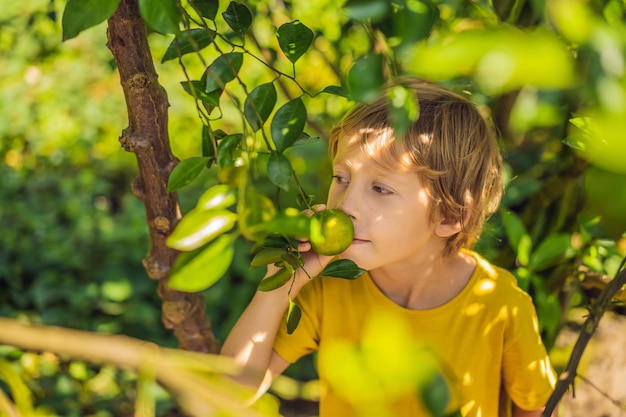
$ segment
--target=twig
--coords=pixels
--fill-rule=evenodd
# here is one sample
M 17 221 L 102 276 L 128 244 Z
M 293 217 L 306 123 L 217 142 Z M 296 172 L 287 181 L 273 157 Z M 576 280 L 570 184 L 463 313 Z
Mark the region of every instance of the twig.
M 578 374 L 577 376 L 582 380 L 593 388 L 600 394 L 610 401 L 612 403 L 619 408 L 623 410 L 626 410 L 626 403 L 623 403 L 611 397 L 610 395 L 603 391 L 593 383 L 589 379 L 582 375 Z
M 624 268 L 626 261 L 626 257 L 622 262 L 614 279 L 608 283 L 591 308 L 588 316 L 583 325 L 583 329 L 580 334 L 575 344 L 567 366 L 561 374 L 557 383 L 554 391 L 548 401 L 542 417 L 550 417 L 552 413 L 563 396 L 567 391 L 570 385 L 572 385 L 577 374 L 577 369 L 582 356 L 587 345 L 598 326 L 601 318 L 610 305 L 611 301 L 626 283 L 626 271 Z
M 197 417 L 211 415 L 212 412 L 221 411 L 228 415 L 238 415 L 244 417 L 262 417 L 274 415 L 242 406 L 253 395 L 248 389 L 235 383 L 228 376 L 239 375 L 244 371 L 229 358 L 219 356 L 157 346 L 153 343 L 121 335 L 108 335 L 52 326 L 22 324 L 16 320 L 0 317 L 0 344 L 6 344 L 30 351 L 47 351 L 72 358 L 84 360 L 97 364 L 104 363 L 141 372 L 141 368 L 147 364 L 155 364 L 148 379 L 154 379 L 175 395 L 179 403 L 185 410 L 188 415 Z M 10 410 L 2 401 L 0 396 L 0 406 L 6 410 Z

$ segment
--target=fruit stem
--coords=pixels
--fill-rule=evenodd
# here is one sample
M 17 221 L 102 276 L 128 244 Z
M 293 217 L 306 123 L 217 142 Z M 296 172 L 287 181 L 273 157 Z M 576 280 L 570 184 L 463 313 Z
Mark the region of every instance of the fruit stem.
M 294 170 L 292 168 L 292 175 L 296 184 L 299 193 L 307 209 L 312 210 L 312 206 L 311 206 L 309 197 L 305 192 Z

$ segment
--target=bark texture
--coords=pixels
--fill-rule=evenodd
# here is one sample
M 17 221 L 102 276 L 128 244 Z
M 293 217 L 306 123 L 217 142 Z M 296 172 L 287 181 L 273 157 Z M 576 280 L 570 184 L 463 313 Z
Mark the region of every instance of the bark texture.
M 176 193 L 167 193 L 166 188 L 169 174 L 178 161 L 173 155 L 170 146 L 168 132 L 168 101 L 166 92 L 159 84 L 149 47 L 145 23 L 140 15 L 137 0 L 122 0 L 117 10 L 108 21 L 108 45 L 117 63 L 128 112 L 129 124 L 119 139 L 124 149 L 136 155 L 139 173 L 131 185 L 133 194 L 144 202 L 150 236 L 150 249 L 143 263 L 149 277 L 158 282 L 158 291 L 162 301 L 162 320 L 166 328 L 173 330 L 182 349 L 203 352 L 216 352 L 220 347 L 213 334 L 210 323 L 205 313 L 204 298 L 199 294 L 184 293 L 169 289 L 166 285 L 177 252 L 166 245 L 166 239 L 181 217 Z

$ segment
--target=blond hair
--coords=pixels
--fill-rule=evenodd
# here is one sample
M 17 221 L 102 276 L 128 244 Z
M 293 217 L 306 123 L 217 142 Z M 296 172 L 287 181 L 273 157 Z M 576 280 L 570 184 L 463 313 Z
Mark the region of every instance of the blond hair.
M 361 149 L 383 166 L 390 169 L 398 169 L 398 164 L 408 171 L 418 173 L 433 201 L 430 212 L 431 221 L 461 222 L 461 231 L 447 239 L 444 254 L 449 255 L 464 247 L 470 248 L 481 234 L 485 221 L 498 207 L 502 194 L 501 172 L 502 162 L 493 127 L 470 101 L 438 85 L 415 79 L 404 78 L 398 80 L 389 87 L 401 85 L 414 94 L 419 106 L 419 117 L 397 139 L 390 115 L 391 105 L 387 93 L 389 89 L 372 103 L 361 103 L 352 108 L 330 134 L 329 145 L 332 157 L 336 155 L 338 141 L 359 136 Z

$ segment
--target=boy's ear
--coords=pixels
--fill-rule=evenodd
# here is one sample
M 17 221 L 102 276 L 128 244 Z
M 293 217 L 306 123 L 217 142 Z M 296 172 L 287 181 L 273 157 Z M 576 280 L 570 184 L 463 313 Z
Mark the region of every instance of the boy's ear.
M 435 233 L 438 237 L 446 239 L 458 233 L 462 230 L 462 225 L 460 220 L 448 219 L 439 219 L 435 226 Z
M 463 228 L 463 224 L 468 222 L 470 218 L 471 212 L 471 206 L 468 202 L 464 210 L 462 218 L 448 217 L 444 216 L 438 219 L 435 228 L 435 234 L 440 237 L 446 239 L 460 232 Z

